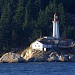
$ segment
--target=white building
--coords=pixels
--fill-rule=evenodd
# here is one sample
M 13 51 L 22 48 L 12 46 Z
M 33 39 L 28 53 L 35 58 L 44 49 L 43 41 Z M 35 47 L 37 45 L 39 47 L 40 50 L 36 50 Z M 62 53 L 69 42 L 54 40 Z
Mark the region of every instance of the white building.
M 56 47 L 57 45 L 55 43 L 56 40 L 54 38 L 50 37 L 44 37 L 42 38 L 37 40 L 30 45 L 31 48 L 35 50 L 39 50 L 43 51 L 41 50 L 45 51 L 51 49 L 52 47 Z

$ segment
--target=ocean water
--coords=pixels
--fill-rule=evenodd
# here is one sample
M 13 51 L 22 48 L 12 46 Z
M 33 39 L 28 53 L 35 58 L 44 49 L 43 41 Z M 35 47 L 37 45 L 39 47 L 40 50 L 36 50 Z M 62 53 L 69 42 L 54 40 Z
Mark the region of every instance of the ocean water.
M 26 63 L 0 63 L 0 75 L 75 75 L 75 62 L 49 62 L 51 63 L 47 62 L 30 62 Z

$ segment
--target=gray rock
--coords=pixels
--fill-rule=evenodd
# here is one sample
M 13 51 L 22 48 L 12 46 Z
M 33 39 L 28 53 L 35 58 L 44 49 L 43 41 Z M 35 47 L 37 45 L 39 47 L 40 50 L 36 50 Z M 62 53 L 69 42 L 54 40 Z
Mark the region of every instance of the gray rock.
M 73 62 L 75 62 L 75 54 L 73 55 L 69 55 L 69 60 Z
M 43 51 L 37 50 L 28 49 L 28 50 L 23 51 L 21 55 L 21 57 L 23 57 L 26 61 L 31 62 L 42 62 L 47 61 L 47 59 L 49 55 L 48 53 Z
M 59 56 L 57 52 L 51 52 L 48 59 L 49 62 L 55 61 L 59 61 Z
M 5 62 L 9 63 L 16 62 L 25 62 L 25 61 L 20 55 L 15 53 L 10 52 L 5 54 L 0 58 L 0 62 Z

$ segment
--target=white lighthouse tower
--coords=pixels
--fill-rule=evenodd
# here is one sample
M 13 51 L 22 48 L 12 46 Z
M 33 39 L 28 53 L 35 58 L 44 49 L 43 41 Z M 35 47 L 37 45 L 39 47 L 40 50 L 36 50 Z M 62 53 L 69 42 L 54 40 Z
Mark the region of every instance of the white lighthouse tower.
M 57 14 L 55 12 L 54 16 L 54 20 L 52 21 L 53 23 L 53 37 L 58 39 L 59 37 L 60 39 L 59 30 L 59 23 Z

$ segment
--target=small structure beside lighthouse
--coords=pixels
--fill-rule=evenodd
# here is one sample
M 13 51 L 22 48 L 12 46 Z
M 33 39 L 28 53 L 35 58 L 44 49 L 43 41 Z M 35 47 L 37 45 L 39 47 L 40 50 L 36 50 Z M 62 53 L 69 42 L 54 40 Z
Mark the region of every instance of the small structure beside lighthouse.
M 53 37 L 58 39 L 59 37 L 60 39 L 59 30 L 59 23 L 57 14 L 55 12 L 54 16 L 54 20 L 52 21 L 53 23 Z

